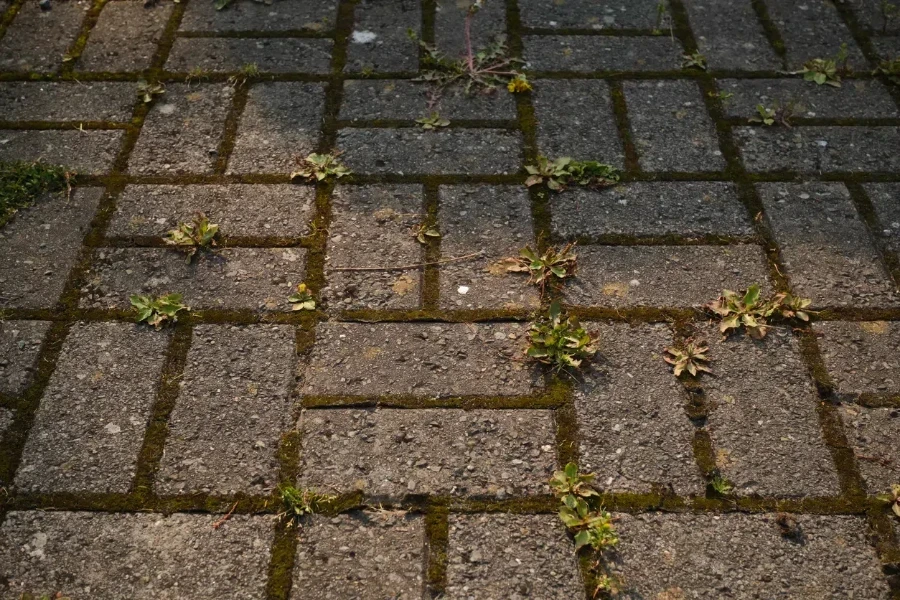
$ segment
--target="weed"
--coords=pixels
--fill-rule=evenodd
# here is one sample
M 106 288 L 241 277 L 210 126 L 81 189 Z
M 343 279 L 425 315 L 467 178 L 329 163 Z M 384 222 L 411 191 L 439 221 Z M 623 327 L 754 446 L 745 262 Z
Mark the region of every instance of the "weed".
M 511 93 L 522 93 L 532 91 L 533 87 L 524 74 L 517 74 L 507 83 L 507 90 Z
M 710 485 L 715 493 L 725 497 L 733 491 L 733 485 L 725 478 L 718 473 L 717 473 L 710 479 Z
M 705 56 L 699 52 L 695 52 L 691 54 L 686 54 L 682 56 L 683 59 L 681 67 L 686 69 L 690 68 L 694 68 L 702 70 L 707 70 L 707 60 Z
M 334 500 L 336 496 L 320 494 L 308 489 L 300 489 L 288 484 L 278 486 L 278 491 L 282 504 L 282 512 L 278 515 L 288 521 L 291 526 L 298 526 L 303 516 L 314 514 L 321 505 Z
M 589 333 L 580 326 L 575 316 L 564 318 L 559 302 L 552 302 L 547 316 L 542 316 L 532 324 L 529 332 L 531 344 L 527 350 L 527 356 L 551 367 L 557 372 L 572 368 L 578 369 L 584 360 L 592 357 L 596 352 L 596 336 Z
M 572 495 L 585 498 L 599 495 L 594 489 L 590 487 L 591 483 L 596 477 L 594 473 L 580 474 L 576 463 L 569 462 L 562 471 L 555 471 L 549 481 L 549 485 L 555 496 L 562 498 L 567 495 Z
M 155 299 L 149 296 L 141 295 L 131 295 L 130 300 L 131 305 L 138 311 L 137 322 L 146 322 L 158 329 L 167 321 L 176 322 L 178 313 L 182 311 L 189 311 L 190 308 L 181 303 L 183 295 L 176 293 L 159 296 Z
M 604 574 L 597 576 L 595 580 L 596 584 L 594 589 L 593 596 L 595 598 L 601 595 L 611 598 L 617 596 L 622 590 L 622 585 L 619 579 L 615 576 Z
M 298 283 L 295 293 L 288 298 L 288 302 L 292 305 L 292 311 L 314 310 L 316 306 L 314 299 L 308 290 L 305 283 Z
M 595 476 L 594 474 L 579 474 L 577 465 L 569 462 L 563 471 L 556 471 L 550 479 L 551 488 L 562 503 L 558 515 L 569 530 L 573 532 L 577 551 L 586 546 L 601 551 L 615 546 L 619 541 L 610 514 L 601 507 L 593 510 L 585 499 L 600 495 L 588 486 Z
M 766 126 L 780 125 L 791 128 L 790 120 L 793 116 L 794 108 L 794 102 L 789 102 L 783 106 L 778 100 L 774 100 L 772 108 L 765 107 L 763 104 L 758 104 L 756 109 L 759 116 L 748 119 L 750 123 L 755 123 L 762 124 Z
M 665 348 L 665 352 L 671 356 L 664 356 L 664 360 L 673 366 L 673 372 L 676 377 L 680 376 L 685 370 L 692 376 L 697 376 L 699 372 L 712 372 L 704 363 L 709 361 L 706 355 L 709 349 L 705 342 L 689 339 L 680 347 L 677 346 Z
M 17 210 L 31 206 L 37 198 L 45 194 L 58 192 L 69 189 L 71 179 L 74 174 L 63 167 L 48 165 L 38 162 L 26 162 L 0 163 L 0 228 L 7 223 Z
M 188 84 L 192 83 L 195 80 L 206 79 L 207 75 L 206 71 L 200 67 L 193 67 L 188 73 L 185 79 L 185 83 Z
M 668 9 L 666 0 L 659 0 L 655 8 L 656 12 L 656 19 L 654 27 L 652 31 L 653 35 L 662 35 L 663 25 L 668 13 Z M 670 23 L 670 30 L 671 28 L 671 21 Z
M 894 85 L 900 86 L 900 57 L 889 60 L 882 60 L 873 73 L 883 75 Z
M 762 339 L 767 334 L 768 321 L 772 316 L 788 320 L 798 319 L 805 322 L 809 320 L 810 312 L 808 308 L 811 303 L 810 299 L 797 297 L 784 293 L 775 294 L 772 298 L 765 300 L 760 297 L 760 287 L 755 284 L 749 287 L 743 295 L 730 290 L 724 290 L 721 297 L 705 306 L 712 312 L 721 318 L 720 331 L 726 334 L 731 329 L 739 330 L 743 326 L 753 339 Z
M 165 93 L 165 88 L 163 84 L 158 82 L 154 83 L 150 83 L 144 80 L 138 81 L 137 91 L 137 95 L 143 103 L 151 103 L 155 97 Z
M 299 168 L 290 174 L 290 180 L 299 177 L 312 181 L 321 181 L 327 178 L 332 177 L 337 179 L 351 174 L 350 170 L 338 161 L 338 153 L 324 154 L 313 153 L 304 158 L 297 157 L 295 160 Z
M 228 78 L 228 83 L 235 87 L 242 87 L 250 79 L 259 75 L 259 67 L 254 63 L 247 63 L 242 66 L 236 74 L 232 75 Z
M 849 54 L 847 44 L 843 43 L 837 54 L 834 58 L 821 59 L 821 58 L 812 59 L 806 62 L 801 70 L 793 73 L 803 74 L 804 80 L 814 82 L 818 85 L 828 85 L 834 87 L 841 87 L 841 78 L 839 74 L 847 74 L 849 70 L 847 63 Z
M 570 243 L 558 250 L 554 247 L 549 247 L 540 255 L 528 246 L 521 250 L 518 259 L 510 259 L 516 263 L 506 269 L 511 272 L 529 272 L 529 283 L 540 287 L 542 299 L 547 286 L 559 283 L 566 278 L 574 275 L 577 264 L 577 256 L 573 251 L 575 243 Z
M 735 95 L 732 93 L 722 91 L 718 92 L 713 92 L 711 91 L 707 93 L 710 98 L 717 99 L 724 104 Z
M 451 124 L 449 120 L 441 117 L 435 112 L 433 112 L 430 117 L 424 117 L 415 120 L 420 125 L 423 130 L 434 130 L 441 127 L 445 127 Z
M 891 492 L 877 495 L 877 499 L 882 502 L 889 505 L 894 514 L 900 519 L 900 484 L 893 484 L 891 487 Z
M 181 247 L 186 250 L 188 263 L 202 249 L 208 249 L 216 245 L 216 239 L 219 234 L 219 225 L 210 223 L 204 212 L 196 212 L 192 223 L 180 223 L 177 228 L 168 232 L 165 240 L 167 244 Z
M 440 233 L 436 226 L 423 223 L 410 230 L 412 234 L 420 244 L 426 245 L 429 243 L 428 238 L 440 238 Z
M 562 192 L 568 184 L 575 184 L 583 186 L 600 187 L 611 185 L 619 181 L 621 173 L 618 169 L 612 166 L 594 161 L 576 161 L 569 157 L 562 157 L 551 161 L 545 157 L 539 156 L 536 165 L 529 165 L 524 168 L 530 174 L 525 183 L 528 187 L 545 183 L 550 190 Z

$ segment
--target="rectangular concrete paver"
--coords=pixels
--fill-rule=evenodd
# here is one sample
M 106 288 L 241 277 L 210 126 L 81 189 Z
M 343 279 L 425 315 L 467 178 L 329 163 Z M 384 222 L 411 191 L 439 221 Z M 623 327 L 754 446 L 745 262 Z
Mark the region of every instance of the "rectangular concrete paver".
M 78 35 L 83 21 L 91 3 L 84 0 L 55 3 L 53 10 L 43 11 L 36 2 L 23 3 L 6 33 L 0 41 L 0 71 L 49 73 L 61 68 L 64 56 Z
M 213 4 L 201 2 L 188 6 L 180 25 L 180 31 L 229 32 L 288 32 L 292 31 L 313 32 L 323 32 L 333 29 L 337 15 L 337 0 L 276 0 L 267 4 L 257 2 L 250 0 L 235 0 L 224 10 L 217 10 Z
M 759 118 L 757 106 L 762 105 L 767 108 L 789 108 L 792 118 L 896 118 L 900 112 L 886 87 L 881 82 L 870 80 L 858 80 L 846 81 L 838 88 L 826 85 L 815 85 L 801 79 L 721 79 L 716 82 L 720 92 L 733 95 L 723 102 L 726 115 L 732 117 Z
M 38 366 L 37 361 L 39 352 L 45 336 L 50 326 L 50 322 L 25 320 L 17 321 L 0 321 L 0 394 L 15 395 L 22 393 L 33 380 L 34 374 Z
M 418 43 L 406 32 L 411 31 L 418 36 L 421 26 L 421 3 L 415 0 L 368 0 L 357 5 L 355 9 L 355 20 L 349 41 L 345 71 L 354 72 L 401 72 L 418 70 Z
M 238 72 L 246 66 L 253 65 L 262 73 L 300 73 L 323 74 L 330 72 L 332 45 L 331 40 L 319 39 L 263 38 L 177 38 L 165 66 L 167 71 L 189 73 L 195 69 L 210 73 L 227 72 Z
M 465 18 L 468 12 L 468 3 L 451 0 L 436 0 L 435 25 L 435 45 L 439 51 L 451 59 L 458 59 L 466 54 L 464 28 Z M 485 2 L 471 22 L 471 41 L 475 52 L 488 48 L 491 44 L 499 41 L 498 36 L 506 43 L 506 6 L 502 3 Z
M 900 395 L 900 323 L 888 321 L 874 321 L 852 322 L 830 321 L 814 324 L 820 351 L 829 375 L 839 394 L 885 394 Z
M 900 196 L 900 183 L 870 183 L 862 185 L 874 208 L 881 227 L 878 231 L 872 233 L 881 239 L 886 245 L 888 249 L 896 253 L 900 248 L 900 203 L 896 202 Z
M 31 161 L 40 161 L 48 164 L 64 166 L 80 175 L 105 175 L 111 171 L 119 151 L 124 132 L 120 130 L 6 130 L 0 132 L 0 161 L 9 162 L 20 160 Z
M 667 37 L 567 36 L 528 36 L 524 39 L 525 51 L 524 57 L 529 68 L 536 71 L 587 72 L 612 71 L 672 71 L 680 69 L 683 50 L 677 40 Z
M 855 454 L 860 471 L 867 485 L 869 494 L 889 493 L 900 476 L 900 471 L 893 442 L 900 436 L 900 408 L 867 408 L 850 404 L 845 404 L 839 409 L 849 443 Z
M 852 33 L 843 21 L 834 5 L 826 2 L 781 2 L 774 0 L 765 1 L 771 21 L 777 27 L 785 45 L 787 64 L 788 69 L 800 69 L 806 61 L 818 58 L 822 59 L 835 58 L 842 44 L 847 44 L 849 65 L 853 69 L 865 69 L 867 65 L 862 53 L 856 45 Z
M 687 10 L 691 27 L 695 35 L 699 51 L 706 57 L 711 69 L 768 70 L 776 70 L 782 67 L 781 62 L 765 35 L 762 25 L 759 21 L 751 0 L 685 0 L 683 4 Z
M 523 24 L 528 27 L 549 28 L 573 28 L 594 30 L 607 29 L 640 29 L 651 30 L 655 25 L 657 0 L 574 0 L 562 3 L 539 0 L 523 0 L 519 3 Z
M 5 82 L 0 85 L 0 110 L 3 120 L 12 121 L 104 121 L 129 122 L 136 99 L 136 85 L 129 82 Z
M 493 120 L 514 120 L 516 116 L 516 105 L 514 96 L 501 90 L 491 94 L 478 93 L 467 95 L 462 86 L 452 86 L 439 90 L 423 82 L 404 80 L 386 80 L 353 79 L 344 81 L 344 94 L 340 115 L 342 119 L 353 121 L 375 119 L 391 119 L 416 120 L 436 113 L 450 121 L 466 119 Z
M 86 45 L 75 66 L 76 71 L 127 72 L 142 71 L 151 67 L 151 63 L 173 9 L 172 4 L 162 2 L 148 5 L 140 0 L 113 0 L 105 5 L 96 24 L 91 31 Z
M 166 353 L 168 334 L 130 323 L 101 322 L 75 324 L 66 339 L 59 362 L 44 394 L 15 479 L 16 486 L 21 490 L 48 492 L 127 492 L 131 485 Z

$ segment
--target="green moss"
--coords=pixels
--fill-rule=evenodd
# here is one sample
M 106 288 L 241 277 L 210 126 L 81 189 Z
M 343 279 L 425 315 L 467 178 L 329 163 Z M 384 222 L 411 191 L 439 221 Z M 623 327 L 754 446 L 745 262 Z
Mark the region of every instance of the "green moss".
M 64 167 L 35 162 L 21 162 L 0 162 L 0 228 L 7 223 L 17 210 L 30 206 L 40 197 L 45 194 L 59 192 L 66 190 L 73 174 Z

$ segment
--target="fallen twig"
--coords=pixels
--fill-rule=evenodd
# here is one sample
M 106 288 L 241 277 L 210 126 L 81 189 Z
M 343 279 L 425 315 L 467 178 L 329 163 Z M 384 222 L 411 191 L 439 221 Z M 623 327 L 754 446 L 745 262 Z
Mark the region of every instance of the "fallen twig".
M 228 513 L 218 520 L 213 524 L 213 528 L 217 530 L 220 527 L 228 520 L 229 520 L 231 516 L 236 508 L 239 502 L 235 502 L 235 503 L 232 507 Z
M 424 267 L 463 261 L 482 256 L 484 251 L 480 251 L 466 255 L 437 261 L 398 266 L 386 267 L 342 267 L 328 269 L 331 271 L 338 271 L 342 272 L 351 271 L 388 271 L 409 270 Z

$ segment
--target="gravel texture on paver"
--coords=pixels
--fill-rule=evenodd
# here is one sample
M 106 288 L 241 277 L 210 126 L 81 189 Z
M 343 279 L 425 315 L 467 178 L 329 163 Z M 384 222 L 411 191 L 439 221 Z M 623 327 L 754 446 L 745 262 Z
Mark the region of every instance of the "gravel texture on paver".
M 37 321 L 22 320 L 0 322 L 0 393 L 11 395 L 21 394 L 32 381 L 37 365 L 37 358 L 45 335 L 50 327 L 51 323 L 47 321 Z

